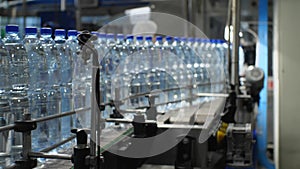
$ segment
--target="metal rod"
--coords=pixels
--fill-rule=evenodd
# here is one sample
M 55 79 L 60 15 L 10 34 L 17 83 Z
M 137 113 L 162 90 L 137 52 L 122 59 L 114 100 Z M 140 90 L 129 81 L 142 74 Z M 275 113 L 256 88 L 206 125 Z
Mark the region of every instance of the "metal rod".
M 71 160 L 71 155 L 63 154 L 49 154 L 41 152 L 29 152 L 28 155 L 30 157 L 37 158 L 41 158 L 54 159 L 69 160 Z
M 31 150 L 32 152 L 32 144 L 31 131 L 26 131 L 28 132 L 23 132 L 22 135 L 23 142 L 22 151 L 22 155 L 25 160 L 29 160 L 28 157 L 29 159 L 28 154 Z M 26 122 L 26 120 L 31 120 L 31 114 L 24 114 L 23 116 L 25 117 L 23 118 Z
M 45 117 L 32 120 L 34 122 L 40 123 L 41 122 L 48 121 L 54 119 L 63 117 L 73 115 L 77 113 L 83 113 L 85 111 L 91 109 L 89 108 L 82 108 L 80 109 L 76 109 L 75 111 L 69 112 L 64 112 L 60 114 L 49 116 Z M 8 125 L 0 127 L 0 132 L 6 132 L 4 131 L 14 130 L 15 126 L 14 124 L 9 124 L 11 125 Z
M 223 93 L 197 93 L 196 96 L 201 97 L 220 97 L 224 98 L 229 97 L 229 94 Z
M 239 43 L 240 21 L 240 0 L 233 0 L 232 6 L 233 28 L 233 44 L 232 48 L 233 52 L 233 55 L 231 59 L 232 71 L 232 75 L 231 80 L 232 78 L 232 84 L 234 85 L 234 89 L 237 94 L 239 93 L 239 47 L 240 41 Z
M 9 125 L 1 127 L 0 128 L 0 132 L 5 132 L 6 131 L 13 130 L 15 127 L 15 125 L 13 124 Z
M 209 85 L 220 84 L 224 84 L 225 86 L 225 82 L 215 82 L 207 83 L 203 83 L 197 82 L 199 83 L 194 83 L 190 85 L 183 86 L 172 88 L 165 89 L 157 91 L 153 91 L 149 92 L 140 93 L 132 95 L 129 96 L 121 100 L 125 100 L 134 98 L 144 96 L 146 96 L 150 94 L 158 94 L 162 92 L 166 92 L 176 90 L 184 89 L 188 89 L 195 88 L 194 86 L 204 86 Z
M 90 109 L 91 108 L 80 108 L 82 109 L 78 109 L 74 111 L 68 112 L 64 112 L 62 113 L 49 116 L 36 119 L 32 120 L 34 122 L 38 123 L 51 120 L 54 119 L 61 118 L 67 116 L 73 115 L 77 113 L 81 113 Z
M 99 110 L 98 101 L 100 102 L 100 100 L 99 93 L 100 93 L 99 89 L 100 75 L 99 68 L 98 55 L 97 51 L 93 48 L 92 44 L 86 44 L 86 46 L 92 50 L 92 80 L 91 109 L 91 126 L 90 145 L 90 153 L 91 157 L 95 157 L 98 155 L 96 151 L 100 151 L 100 136 L 101 130 L 100 125 L 101 119 L 101 111 Z M 92 165 L 91 164 L 90 169 L 94 169 L 98 168 L 97 163 L 96 165 Z
M 55 149 L 56 148 L 66 143 L 71 141 L 72 140 L 76 138 L 75 134 L 74 136 L 70 136 L 70 137 L 60 142 L 53 145 L 42 150 L 40 151 L 43 152 L 48 152 Z
M 114 118 L 106 118 L 105 121 L 108 122 L 123 123 L 131 123 L 134 121 L 130 119 L 126 119 Z M 152 124 L 157 122 L 154 120 L 145 120 L 145 123 L 149 123 L 150 124 L 151 123 Z
M 198 129 L 200 130 L 205 128 L 204 126 L 200 125 L 193 125 L 177 124 L 157 124 L 157 127 L 161 129 L 165 128 L 168 129 Z

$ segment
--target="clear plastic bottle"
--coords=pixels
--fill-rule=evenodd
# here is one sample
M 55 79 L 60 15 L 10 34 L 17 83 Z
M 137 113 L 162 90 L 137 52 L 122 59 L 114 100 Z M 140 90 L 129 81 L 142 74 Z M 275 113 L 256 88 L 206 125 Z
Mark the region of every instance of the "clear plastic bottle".
M 77 109 L 85 107 L 85 93 L 84 72 L 85 70 L 84 65 L 84 61 L 81 56 L 80 49 L 77 38 L 78 32 L 77 30 L 68 30 L 68 38 L 66 42 L 68 54 L 70 55 L 73 61 L 72 64 L 72 71 L 73 69 L 72 76 L 73 76 L 72 81 L 72 93 L 73 99 L 72 97 L 73 105 L 73 109 Z M 79 128 L 83 127 L 79 119 L 84 118 L 80 114 L 76 114 L 78 115 L 72 116 L 72 127 L 76 127 Z M 66 98 L 70 97 L 70 95 L 65 95 L 67 96 Z M 70 132 L 66 131 L 68 136 Z M 68 128 L 65 130 L 69 130 Z M 65 135 L 64 132 L 63 135 Z
M 107 41 L 106 45 L 108 48 L 108 50 L 103 59 L 104 63 L 105 61 L 105 67 L 104 65 L 105 71 L 105 81 L 104 79 L 105 84 L 106 98 L 106 102 L 112 99 L 111 94 L 112 91 L 111 90 L 112 85 L 111 80 L 112 80 L 111 78 L 114 70 L 116 66 L 117 60 L 119 60 L 119 57 L 116 50 L 115 45 L 115 38 L 114 34 L 110 33 L 108 33 L 106 37 L 107 37 Z
M 45 39 L 40 41 L 44 47 L 45 52 L 48 54 L 47 57 L 48 72 L 49 74 L 48 80 L 47 99 L 47 111 L 48 115 L 54 115 L 60 113 L 61 113 L 61 94 L 60 92 L 61 78 L 60 59 L 64 48 L 60 45 L 56 44 L 51 37 L 52 32 L 51 28 L 50 30 L 46 28 L 42 28 L 41 33 L 41 38 Z M 54 119 L 49 121 L 48 120 L 49 130 L 49 144 L 53 144 L 59 142 L 61 138 L 61 128 L 60 119 Z M 49 47 L 46 50 L 45 47 Z
M 173 45 L 173 38 L 170 36 L 166 36 L 165 39 L 165 41 L 163 45 L 165 51 L 164 54 L 165 55 L 164 58 L 166 66 L 166 69 L 168 69 L 166 80 L 168 82 L 164 85 L 166 85 L 166 88 L 171 89 L 167 91 L 168 97 L 168 102 L 176 100 L 178 95 L 179 95 L 179 91 L 180 90 L 174 89 L 178 87 L 177 78 L 177 71 L 179 71 L 178 67 L 180 63 L 179 64 L 176 60 L 175 62 L 175 57 L 177 60 L 177 56 L 175 54 L 175 49 Z M 169 109 L 174 106 L 168 106 L 168 110 Z M 170 103 L 169 105 L 171 105 Z
M 39 55 L 39 46 L 38 48 L 39 41 L 37 35 L 37 28 L 33 27 L 28 27 L 26 28 L 25 29 L 25 37 L 23 41 L 26 51 L 28 55 L 29 67 L 29 72 L 30 76 L 29 81 L 29 91 L 30 93 L 34 91 L 34 90 L 38 88 L 42 88 L 40 74 L 39 72 L 41 68 L 40 67 L 40 66 L 44 66 L 44 64 L 40 64 L 40 60 L 41 58 Z
M 9 59 L 9 63 L 10 67 L 9 66 L 10 84 L 12 85 L 12 89 L 10 93 L 10 108 L 11 112 L 7 118 L 7 124 L 11 124 L 18 120 L 22 120 L 25 113 L 28 113 L 28 93 L 27 95 L 29 75 L 28 68 L 28 57 L 24 46 L 21 39 L 18 35 L 19 33 L 19 27 L 16 25 L 6 25 L 6 35 L 4 41 L 6 47 L 10 55 Z M 11 142 L 11 153 L 13 159 L 19 158 L 18 153 L 21 149 L 22 142 L 22 138 L 20 133 L 16 133 L 13 131 L 9 131 L 9 142 Z
M 211 93 L 211 70 L 212 54 L 210 50 L 210 40 L 208 39 L 204 39 L 202 40 L 201 49 L 202 53 L 200 54 L 204 61 L 204 64 L 200 66 L 203 70 L 204 75 L 203 76 L 203 81 L 202 85 L 203 87 L 202 92 L 205 93 Z M 206 101 L 210 99 L 208 97 L 204 97 L 205 102 Z
M 132 48 L 136 50 L 134 51 L 132 56 L 131 59 L 134 59 L 134 63 L 136 64 L 130 64 L 130 77 L 129 81 L 130 91 L 130 95 L 135 95 L 139 93 L 141 93 L 141 86 L 140 82 L 141 72 L 142 74 L 145 70 L 145 66 L 147 61 L 141 57 L 146 57 L 144 56 L 145 52 L 144 41 L 144 37 L 142 36 L 136 36 L 136 41 Z M 139 106 L 140 100 L 140 98 L 134 97 L 131 101 L 132 106 Z
M 3 41 L 4 41 L 6 47 L 10 55 L 10 59 L 9 63 L 10 67 L 9 69 L 10 73 L 10 82 L 12 86 L 12 88 L 22 88 L 27 91 L 28 87 L 29 74 L 28 69 L 28 56 L 25 48 L 20 37 L 18 36 L 19 32 L 19 27 L 16 25 L 7 25 L 6 28 L 6 35 Z
M 33 27 L 29 27 L 24 30 L 26 34 L 24 40 L 24 45 L 28 54 L 29 66 L 30 77 L 29 82 L 29 93 L 28 91 L 29 99 L 29 110 L 31 114 L 32 118 L 37 118 L 44 117 L 47 115 L 46 104 L 47 106 L 46 89 L 45 87 L 47 82 L 44 76 L 48 77 L 47 76 L 46 58 L 44 54 L 43 49 L 40 45 L 39 41 L 37 37 L 37 28 Z M 32 138 L 33 148 L 36 152 L 39 149 L 47 148 L 48 144 L 48 136 L 49 138 L 48 129 L 49 127 L 46 122 L 42 122 L 37 124 L 37 129 L 32 132 Z
M 60 63 L 60 70 L 61 78 L 60 83 L 61 105 L 61 111 L 62 113 L 71 111 L 73 109 L 72 100 L 72 64 L 73 56 L 71 51 L 69 51 L 73 48 L 67 44 L 65 39 L 66 33 L 64 29 L 56 29 L 55 32 L 55 39 L 54 39 L 57 52 L 56 55 L 57 56 Z M 61 134 L 62 139 L 68 138 L 70 135 L 71 128 L 72 124 L 71 116 L 69 116 L 61 118 Z M 51 96 L 57 98 L 59 97 L 57 96 Z

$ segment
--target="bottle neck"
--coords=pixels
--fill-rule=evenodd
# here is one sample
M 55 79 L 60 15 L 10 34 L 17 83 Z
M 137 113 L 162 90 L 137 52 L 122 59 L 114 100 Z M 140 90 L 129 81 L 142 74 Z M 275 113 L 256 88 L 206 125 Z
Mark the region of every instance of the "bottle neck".
M 133 39 L 127 39 L 126 42 L 127 45 L 133 45 L 134 43 Z
M 12 43 L 21 42 L 21 41 L 20 37 L 19 37 L 17 32 L 7 32 L 5 38 L 4 38 L 6 42 L 6 43 L 10 43 L 11 42 Z
M 168 47 L 172 45 L 172 41 L 165 41 L 163 45 L 166 47 Z
M 110 46 L 115 44 L 114 39 L 110 38 L 108 38 L 107 41 L 107 45 Z
M 53 40 L 51 34 L 42 34 L 41 37 L 40 41 L 44 42 L 45 43 L 53 43 Z
M 33 40 L 37 40 L 37 34 L 26 34 L 24 40 L 29 40 L 27 39 Z
M 155 46 L 163 46 L 163 42 L 160 40 L 159 40 L 155 42 Z
M 146 40 L 144 45 L 147 46 L 153 46 L 153 42 L 150 40 Z
M 117 38 L 117 43 L 123 43 L 124 42 L 124 38 Z
M 55 43 L 60 44 L 62 44 L 66 42 L 66 40 L 64 36 L 60 35 L 57 36 L 56 35 L 54 41 L 55 39 Z

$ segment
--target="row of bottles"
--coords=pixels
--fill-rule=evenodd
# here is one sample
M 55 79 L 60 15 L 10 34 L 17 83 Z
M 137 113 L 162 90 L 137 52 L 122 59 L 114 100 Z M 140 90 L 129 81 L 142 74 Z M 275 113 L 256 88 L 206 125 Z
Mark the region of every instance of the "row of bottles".
M 29 27 L 25 29 L 25 34 L 24 38 L 20 38 L 19 33 L 19 27 L 16 25 L 8 25 L 6 28 L 6 35 L 0 43 L 0 109 L 1 126 L 12 124 L 18 120 L 22 120 L 23 114 L 30 113 L 33 119 L 44 117 L 70 111 L 74 109 L 72 91 L 73 63 L 73 59 L 77 57 L 77 50 L 79 50 L 77 39 L 77 30 L 68 30 L 68 39 L 65 39 L 66 35 L 66 31 L 62 29 L 55 30 L 55 39 L 52 38 L 52 28 L 41 28 L 38 36 L 38 29 L 34 27 Z M 32 132 L 32 144 L 34 152 L 40 150 L 56 143 L 70 136 L 70 131 L 77 121 L 75 117 L 68 116 L 60 119 L 55 119 L 46 122 L 38 123 L 37 129 Z M 10 155 L 14 158 L 14 148 L 20 149 L 22 142 L 22 138 L 20 133 L 14 133 L 14 131 L 10 131 L 2 133 L 0 151 Z M 7 157 L 4 165 L 8 165 L 13 161 Z
M 226 79 L 228 79 L 227 64 L 227 45 L 225 41 L 221 40 L 214 40 L 190 38 L 184 38 L 166 36 L 164 39 L 162 36 L 156 36 L 154 40 L 152 36 L 135 36 L 129 35 L 125 38 L 123 34 L 118 34 L 116 37 L 112 34 L 93 33 L 99 38 L 94 43 L 99 55 L 100 71 L 100 83 L 101 95 L 103 102 L 108 102 L 111 100 L 118 100 L 123 102 L 123 109 L 149 106 L 148 99 L 144 96 L 150 93 L 157 95 L 156 103 L 160 104 L 180 101 L 173 104 L 165 104 L 158 108 L 162 111 L 167 111 L 171 109 L 182 107 L 188 103 L 197 104 L 209 100 L 209 98 L 197 98 L 195 94 L 202 93 L 216 93 L 223 92 L 225 88 Z M 107 111 L 106 116 L 110 113 L 109 106 Z
M 100 68 L 100 92 L 101 102 L 105 103 L 114 100 L 122 101 L 121 109 L 128 109 L 149 106 L 148 99 L 144 96 L 150 93 L 156 96 L 155 102 L 163 106 L 158 106 L 158 110 L 164 112 L 192 104 L 198 104 L 209 100 L 209 98 L 195 96 L 199 93 L 216 93 L 225 91 L 225 83 L 228 78 L 227 65 L 227 46 L 224 41 L 203 39 L 155 36 L 155 40 L 152 36 L 138 36 L 118 34 L 119 35 L 92 32 L 97 38 L 91 42 L 98 53 Z M 68 30 L 66 40 L 66 30 L 59 29 L 55 30 L 53 40 L 51 28 L 41 28 L 39 32 L 37 28 L 26 28 L 24 38 L 20 39 L 18 26 L 8 25 L 6 29 L 6 35 L 0 43 L 0 126 L 13 124 L 15 120 L 21 120 L 24 113 L 31 113 L 33 119 L 65 112 L 90 105 L 91 98 L 92 60 L 90 56 L 83 56 L 77 40 L 77 30 Z M 90 127 L 90 116 L 80 112 L 74 117 L 66 117 L 45 122 L 39 123 L 37 129 L 32 132 L 33 150 L 37 151 L 52 145 L 69 136 L 71 127 Z M 22 143 L 20 134 L 12 131 L 3 134 L 3 138 L 0 142 L 0 151 L 10 154 L 14 151 L 9 147 L 19 147 Z M 104 117 L 109 117 L 112 111 L 108 105 L 105 110 Z

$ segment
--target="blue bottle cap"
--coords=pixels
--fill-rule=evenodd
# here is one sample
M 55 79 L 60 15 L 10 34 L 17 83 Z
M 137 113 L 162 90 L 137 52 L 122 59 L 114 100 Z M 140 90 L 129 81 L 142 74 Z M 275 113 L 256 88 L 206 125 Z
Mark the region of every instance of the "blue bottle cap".
M 78 33 L 77 30 L 68 30 L 68 36 L 77 36 Z
M 211 39 L 210 42 L 216 44 L 217 42 L 217 40 L 215 39 Z
M 143 36 L 136 36 L 136 40 L 141 41 L 143 40 Z
M 178 42 L 179 40 L 180 42 L 180 38 L 178 37 L 174 37 L 174 41 Z
M 106 34 L 104 33 L 99 33 L 99 37 L 102 38 L 106 38 Z
M 188 41 L 187 40 L 187 38 L 185 37 L 181 37 L 180 40 L 184 42 Z
M 35 27 L 26 27 L 25 29 L 25 33 L 28 34 L 37 34 L 37 28 Z
M 114 39 L 114 34 L 112 33 L 108 33 L 106 37 L 110 39 Z
M 17 33 L 19 32 L 19 26 L 17 25 L 8 25 L 7 24 L 6 29 L 7 34 L 8 32 Z
M 40 29 L 41 36 L 42 35 L 51 35 L 52 33 L 52 28 L 51 28 L 44 27 Z
M 203 41 L 203 39 L 201 38 L 197 38 L 195 39 L 198 43 L 202 43 Z
M 152 41 L 152 36 L 146 36 L 145 40 L 146 38 L 146 41 Z
M 134 38 L 134 36 L 132 35 L 128 35 L 127 34 L 126 39 L 131 40 L 135 39 Z
M 165 37 L 166 41 L 172 41 L 172 37 L 171 36 L 167 36 Z
M 100 33 L 96 31 L 92 31 L 91 34 L 94 35 L 98 36 L 99 34 Z
M 191 42 L 195 42 L 195 38 L 191 37 L 187 39 L 189 40 L 187 41 Z
M 117 38 L 120 39 L 124 39 L 124 35 L 122 34 L 117 34 Z
M 162 41 L 163 37 L 162 39 L 162 36 L 156 36 L 156 41 Z
M 208 39 L 203 39 L 203 41 L 201 42 L 205 43 L 209 43 L 211 41 Z
M 55 36 L 65 36 L 66 34 L 65 30 L 63 29 L 56 29 L 55 32 Z

